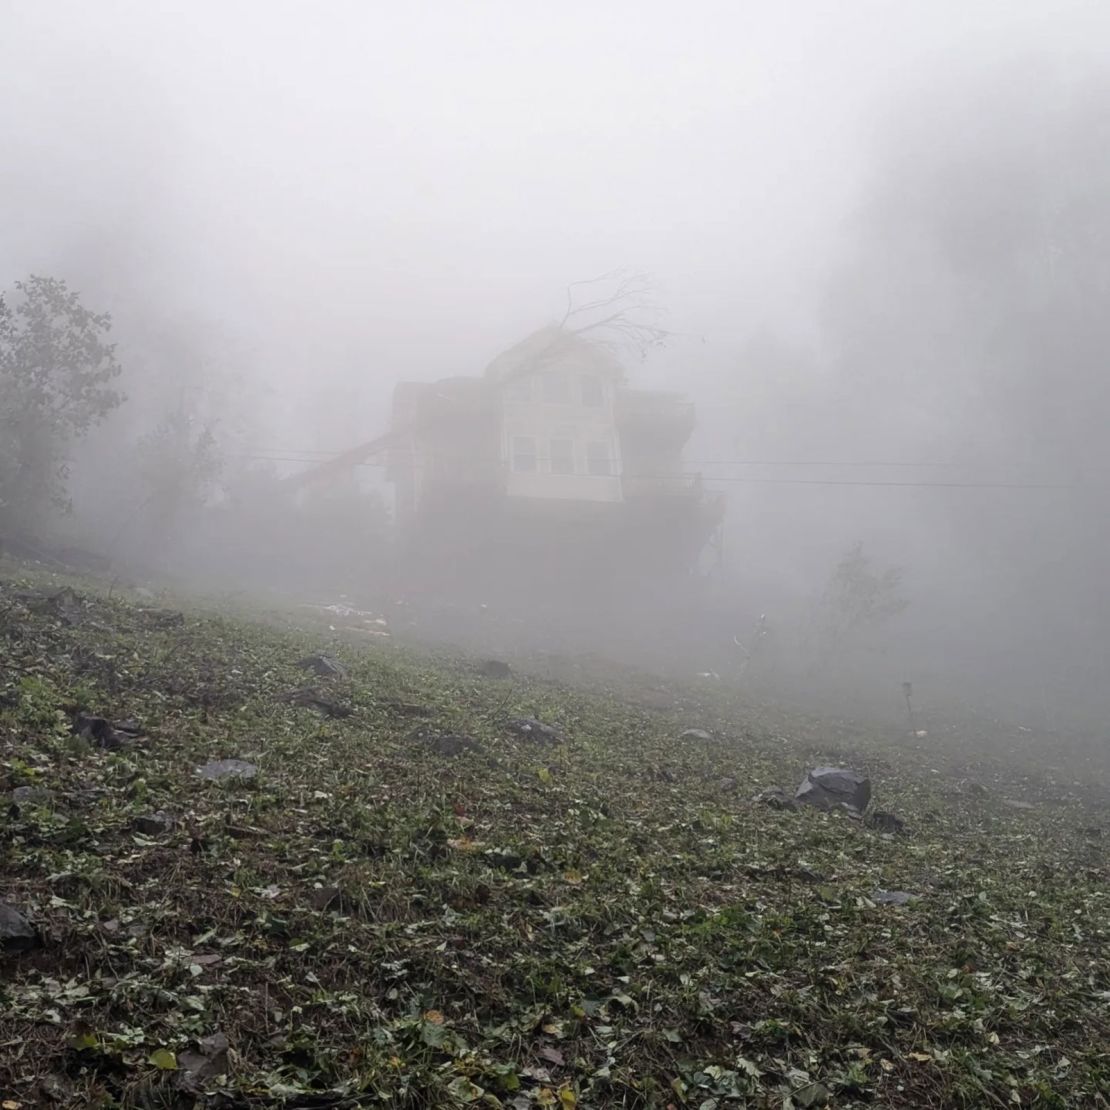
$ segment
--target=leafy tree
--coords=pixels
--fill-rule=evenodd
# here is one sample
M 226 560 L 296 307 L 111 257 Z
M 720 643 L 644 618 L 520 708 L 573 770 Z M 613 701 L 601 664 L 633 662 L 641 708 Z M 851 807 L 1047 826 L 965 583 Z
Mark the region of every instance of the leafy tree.
M 816 631 L 819 660 L 822 665 L 829 663 L 833 657 L 853 644 L 865 633 L 876 628 L 905 609 L 909 602 L 898 594 L 902 576 L 901 568 L 891 567 L 881 571 L 874 569 L 868 556 L 864 554 L 862 542 L 856 542 L 839 561 L 818 604 L 816 618 Z
M 33 276 L 14 285 L 14 296 L 0 298 L 0 525 L 34 526 L 51 507 L 67 511 L 67 451 L 72 440 L 83 435 L 122 402 L 124 396 L 110 386 L 121 371 L 113 345 L 106 340 L 111 328 L 110 315 L 90 312 L 61 279 Z
M 145 487 L 146 495 L 143 504 L 148 523 L 152 524 L 156 534 L 163 537 L 182 511 L 199 508 L 212 491 L 222 471 L 223 461 L 216 438 L 210 426 L 200 421 L 181 404 L 171 411 L 153 431 L 139 441 L 136 453 L 139 477 Z

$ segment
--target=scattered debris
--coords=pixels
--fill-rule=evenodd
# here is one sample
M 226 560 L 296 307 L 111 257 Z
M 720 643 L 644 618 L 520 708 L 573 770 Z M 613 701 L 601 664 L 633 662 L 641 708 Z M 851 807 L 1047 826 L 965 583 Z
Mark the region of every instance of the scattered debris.
M 333 657 L 322 654 L 312 654 L 301 659 L 295 664 L 299 669 L 311 671 L 321 677 L 346 677 L 348 672 L 345 666 Z
M 868 805 L 871 794 L 870 779 L 855 770 L 822 766 L 809 771 L 795 793 L 794 800 L 799 803 L 810 805 L 827 810 L 842 806 L 857 813 L 862 813 Z
M 8 902 L 0 901 L 0 949 L 6 954 L 24 952 L 39 946 L 42 940 L 38 932 L 23 914 Z
M 566 742 L 566 735 L 556 727 L 544 723 L 533 717 L 524 717 L 511 719 L 508 724 L 510 731 L 519 736 L 542 744 L 553 745 L 558 745 Z
M 478 669 L 479 673 L 484 677 L 495 679 L 506 679 L 512 677 L 513 672 L 510 665 L 500 660 L 493 659 L 489 659 L 482 662 Z
M 984 786 L 975 781 L 971 781 L 966 784 L 967 793 L 976 797 L 983 797 L 987 796 L 989 792 Z
M 142 731 L 136 722 L 130 720 L 113 723 L 102 717 L 79 712 L 72 725 L 74 734 L 90 742 L 93 746 L 110 751 L 116 750 L 144 739 Z
M 370 611 L 362 610 L 340 603 L 328 605 L 308 605 L 304 607 L 330 614 L 345 621 L 354 622 L 345 627 L 372 635 L 387 637 L 391 635 L 388 621 L 376 613 Z
M 1034 810 L 1037 808 L 1035 804 L 1026 801 L 1014 799 L 1003 799 L 1002 804 L 1012 809 L 1025 810 Z
M 252 779 L 257 775 L 258 767 L 250 762 L 235 758 L 210 761 L 197 769 L 197 773 L 205 780 L 216 781 L 230 777 Z

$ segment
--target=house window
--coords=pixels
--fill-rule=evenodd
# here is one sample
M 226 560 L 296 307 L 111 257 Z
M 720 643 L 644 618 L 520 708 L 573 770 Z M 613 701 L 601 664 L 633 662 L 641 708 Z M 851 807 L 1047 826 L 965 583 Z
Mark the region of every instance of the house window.
M 536 441 L 534 437 L 528 436 L 512 436 L 512 470 L 518 472 L 532 472 L 537 470 L 537 464 Z
M 593 476 L 612 476 L 612 465 L 609 444 L 603 441 L 588 441 L 587 446 L 587 473 Z
M 543 398 L 545 402 L 562 404 L 569 403 L 571 399 L 570 380 L 564 374 L 551 373 L 543 375 Z
M 550 469 L 552 474 L 570 475 L 575 473 L 574 450 L 573 440 L 562 438 L 550 439 Z
M 589 407 L 601 407 L 603 403 L 603 387 L 600 379 L 594 376 L 583 376 L 581 380 L 581 390 L 582 404 Z
M 531 377 L 515 377 L 506 382 L 503 389 L 503 400 L 514 402 L 526 402 L 531 400 L 533 390 Z

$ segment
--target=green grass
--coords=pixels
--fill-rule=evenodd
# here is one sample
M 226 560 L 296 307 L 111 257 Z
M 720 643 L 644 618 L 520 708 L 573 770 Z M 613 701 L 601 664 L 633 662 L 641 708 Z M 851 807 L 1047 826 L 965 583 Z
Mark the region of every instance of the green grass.
M 1084 796 L 1026 764 L 1008 780 L 1000 764 L 976 763 L 985 797 L 969 789 L 958 735 L 937 748 L 750 706 L 724 687 L 684 686 L 596 666 L 574 685 L 546 678 L 482 679 L 469 659 L 355 639 L 305 615 L 265 621 L 189 609 L 182 627 L 84 584 L 81 620 L 71 627 L 8 582 L 0 593 L 0 791 L 33 784 L 53 792 L 50 800 L 0 809 L 0 897 L 22 908 L 42 930 L 44 947 L 0 962 L 0 1099 L 27 1106 L 262 1106 L 851 1107 L 1110 1107 L 1110 905 L 1105 798 Z M 883 835 L 844 815 L 765 809 L 725 780 L 793 788 L 808 765 L 846 761 L 872 775 L 875 804 L 906 819 L 908 836 Z M 99 751 L 70 732 L 76 711 L 138 719 L 149 739 L 131 750 Z M 198 1040 L 220 1031 L 230 1042 L 226 1074 L 184 1083 Z M 566 731 L 566 745 L 542 749 L 509 734 L 508 718 L 532 713 Z M 312 683 L 355 711 L 338 720 L 278 700 L 283 691 Z M 210 784 L 194 772 L 203 761 L 228 756 L 257 763 L 256 780 Z M 325 650 L 347 663 L 348 679 L 310 680 L 294 663 L 307 652 Z M 482 751 L 440 756 L 417 735 L 421 729 L 472 735 Z M 177 819 L 167 835 L 136 833 L 133 819 L 160 809 Z M 905 907 L 873 904 L 876 889 L 910 890 L 921 898 Z M 711 730 L 712 742 L 676 739 L 689 726 Z M 30 584 L 46 596 L 59 582 Z

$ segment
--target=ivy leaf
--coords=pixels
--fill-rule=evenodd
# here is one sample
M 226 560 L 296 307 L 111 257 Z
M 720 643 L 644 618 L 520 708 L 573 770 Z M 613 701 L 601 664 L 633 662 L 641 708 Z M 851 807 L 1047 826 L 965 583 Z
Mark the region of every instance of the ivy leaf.
M 176 1057 L 174 1053 L 168 1049 L 164 1048 L 160 1048 L 151 1053 L 149 1060 L 150 1063 L 161 1070 L 168 1071 L 176 1070 L 178 1066 Z

